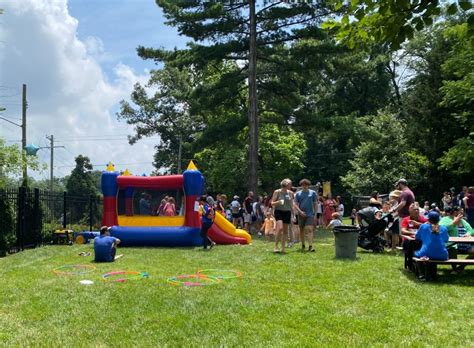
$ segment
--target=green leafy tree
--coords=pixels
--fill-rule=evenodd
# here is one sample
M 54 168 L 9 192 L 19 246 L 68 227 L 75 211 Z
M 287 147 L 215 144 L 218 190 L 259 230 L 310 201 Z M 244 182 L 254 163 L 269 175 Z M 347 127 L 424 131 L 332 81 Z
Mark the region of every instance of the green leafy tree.
M 449 15 L 468 14 L 468 28 L 470 37 L 474 37 L 474 15 L 471 10 L 473 5 L 470 0 L 451 1 L 446 7 L 443 2 L 436 0 L 386 0 L 382 1 L 366 0 L 332 0 L 336 10 L 343 11 L 343 15 L 338 18 L 327 20 L 324 26 L 328 28 L 338 28 L 338 38 L 346 41 L 350 47 L 369 42 L 388 42 L 393 49 L 398 49 L 402 43 L 413 38 L 414 33 L 432 25 L 435 21 L 444 11 Z
M 354 150 L 354 158 L 349 161 L 351 168 L 341 179 L 351 194 L 368 194 L 375 189 L 381 192 L 387 192 L 393 188 L 393 184 L 400 176 L 408 179 L 412 187 L 416 187 L 419 182 L 423 180 L 423 176 L 428 165 L 428 158 L 410 148 L 405 135 L 406 126 L 390 113 L 382 112 L 376 115 L 364 117 L 357 119 L 358 134 L 365 139 Z
M 443 168 L 449 171 L 455 171 L 468 175 L 474 173 L 474 49 L 473 45 L 469 39 L 469 33 L 467 23 L 453 25 L 444 31 L 444 35 L 445 39 L 454 41 L 446 60 L 442 66 L 442 70 L 446 77 L 442 82 L 440 89 L 442 100 L 440 105 L 449 109 L 451 114 L 461 130 L 462 134 L 458 139 L 454 140 L 453 146 L 448 149 L 439 160 Z
M 257 59 L 256 76 L 257 90 L 272 93 L 275 89 L 275 76 L 286 70 L 274 53 L 288 43 L 311 37 L 321 32 L 318 26 L 322 17 L 328 12 L 322 3 L 300 3 L 289 5 L 283 2 L 265 3 L 252 16 L 253 2 L 208 2 L 198 1 L 180 2 L 160 0 L 156 2 L 163 9 L 169 25 L 175 26 L 180 34 L 190 37 L 193 41 L 189 43 L 187 49 L 170 51 L 139 47 L 138 52 L 142 58 L 160 61 L 179 68 L 187 67 L 198 73 L 215 66 L 229 67 L 228 62 L 239 62 L 217 75 L 216 81 L 208 81 L 194 90 L 194 97 L 201 97 L 201 105 L 209 105 L 213 110 L 236 100 L 233 96 L 250 95 L 240 107 L 238 119 L 246 118 L 249 108 L 253 110 L 255 96 L 247 93 L 248 86 L 253 84 L 252 78 L 245 84 L 251 70 L 251 33 L 254 28 L 256 37 L 255 42 Z M 250 172 L 249 181 L 252 187 L 256 181 L 254 173 L 256 156 L 259 152 L 254 137 L 255 131 L 258 127 L 259 117 L 249 116 L 250 143 L 249 164 L 245 169 Z M 272 64 L 277 68 L 260 72 L 259 61 Z M 287 118 L 288 103 L 278 103 L 286 108 L 280 111 L 283 116 Z M 212 123 L 207 123 L 205 127 L 212 127 Z
M 80 155 L 75 158 L 76 166 L 72 171 L 66 184 L 67 192 L 71 199 L 72 200 L 76 199 L 81 201 L 71 207 L 71 212 L 72 216 L 81 219 L 87 217 L 89 212 L 89 199 L 90 195 L 97 196 L 98 194 L 97 185 L 91 173 L 93 167 L 88 157 Z
M 22 167 L 23 163 L 21 150 L 18 145 L 14 145 L 8 146 L 3 138 L 0 138 L 0 187 L 5 187 L 9 183 L 14 183 L 13 178 L 21 175 L 22 171 Z M 29 156 L 25 156 L 27 163 L 28 167 L 36 170 L 40 168 L 40 165 L 36 157 Z
M 469 98 L 469 93 L 466 89 L 470 82 L 469 69 L 472 64 L 469 59 L 469 45 L 465 48 L 457 35 L 447 34 L 452 32 L 463 18 L 442 22 L 430 29 L 419 33 L 406 47 L 409 68 L 414 72 L 414 76 L 406 84 L 406 88 L 402 95 L 403 106 L 401 117 L 407 125 L 407 139 L 413 149 L 429 158 L 430 162 L 427 170 L 426 179 L 419 189 L 432 199 L 438 199 L 441 190 L 459 186 L 463 182 L 468 182 L 472 176 L 469 166 L 470 149 L 472 145 L 469 134 L 472 130 L 472 102 Z M 467 99 L 462 95 L 457 95 L 457 92 L 465 92 Z

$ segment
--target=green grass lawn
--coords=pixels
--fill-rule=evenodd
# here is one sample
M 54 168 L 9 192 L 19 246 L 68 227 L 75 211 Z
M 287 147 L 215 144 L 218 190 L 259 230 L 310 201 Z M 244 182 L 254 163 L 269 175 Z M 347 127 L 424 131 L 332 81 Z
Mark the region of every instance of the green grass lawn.
M 402 256 L 373 254 L 359 250 L 357 262 L 335 260 L 332 234 L 325 232 L 317 232 L 317 253 L 300 253 L 295 245 L 286 255 L 274 255 L 270 244 L 257 240 L 251 246 L 218 246 L 207 253 L 197 248 L 121 248 L 124 257 L 113 264 L 97 264 L 95 272 L 85 276 L 58 276 L 52 273 L 53 268 L 66 264 L 91 263 L 92 258 L 77 255 L 83 251 L 92 251 L 92 245 L 49 246 L 23 252 L 0 259 L 0 345 L 13 346 L 241 346 L 394 346 L 407 345 L 448 347 L 449 346 L 474 346 L 474 320 L 472 304 L 474 279 L 474 269 L 467 269 L 463 275 L 451 276 L 447 268 L 441 269 L 437 283 L 420 283 L 403 270 Z M 194 273 L 203 268 L 235 269 L 243 272 L 243 277 L 204 287 L 178 287 L 167 284 L 166 279 L 174 275 Z M 114 270 L 132 270 L 149 272 L 149 279 L 119 283 L 101 281 L 101 274 Z M 78 282 L 82 279 L 94 280 L 94 284 L 86 287 Z

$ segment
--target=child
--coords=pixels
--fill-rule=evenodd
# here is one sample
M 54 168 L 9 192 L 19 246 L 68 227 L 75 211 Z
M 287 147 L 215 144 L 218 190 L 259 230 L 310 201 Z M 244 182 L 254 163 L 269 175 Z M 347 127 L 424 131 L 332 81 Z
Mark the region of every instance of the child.
M 354 208 L 353 208 L 350 216 L 351 220 L 351 225 L 353 226 L 355 225 L 355 221 L 357 216 L 357 210 Z
M 266 213 L 266 217 L 264 221 L 260 230 L 260 231 L 264 231 L 265 237 L 265 238 L 268 242 L 274 234 L 274 232 L 276 225 L 276 221 L 272 215 L 271 211 L 267 211 Z
M 326 228 L 329 229 L 334 229 L 334 227 L 343 225 L 342 224 L 342 222 L 340 219 L 340 214 L 336 212 L 335 212 L 331 214 L 331 220 L 328 224 Z

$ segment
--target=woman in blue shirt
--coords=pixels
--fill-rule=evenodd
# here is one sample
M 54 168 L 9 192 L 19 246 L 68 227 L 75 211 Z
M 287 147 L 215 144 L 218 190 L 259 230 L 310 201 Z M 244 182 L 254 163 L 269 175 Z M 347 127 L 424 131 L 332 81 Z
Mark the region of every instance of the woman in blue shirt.
M 421 240 L 422 244 L 421 249 L 415 252 L 415 256 L 419 258 L 427 257 L 427 258 L 435 260 L 448 260 L 448 253 L 445 244 L 449 239 L 447 228 L 444 226 L 439 225 L 440 217 L 438 213 L 432 210 L 428 215 L 428 222 L 420 226 L 415 237 L 416 240 Z

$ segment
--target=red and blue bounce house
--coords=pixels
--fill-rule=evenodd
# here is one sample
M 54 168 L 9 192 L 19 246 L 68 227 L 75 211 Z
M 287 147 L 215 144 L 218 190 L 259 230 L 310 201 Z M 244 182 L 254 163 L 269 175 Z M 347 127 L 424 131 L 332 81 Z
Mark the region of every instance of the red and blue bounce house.
M 198 199 L 202 195 L 204 187 L 204 177 L 191 160 L 186 171 L 179 175 L 149 176 L 133 176 L 126 170 L 121 176 L 111 164 L 102 175 L 101 184 L 104 200 L 102 224 L 111 227 L 111 235 L 121 239 L 121 246 L 199 246 L 203 244 L 200 234 L 201 220 L 198 210 Z M 218 244 L 251 244 L 251 238 L 247 232 L 236 228 L 221 213 L 217 213 L 214 222 L 208 234 L 211 239 Z M 177 193 L 177 205 L 181 214 L 176 216 L 158 216 L 151 214 L 139 214 L 139 199 L 144 193 L 160 201 L 160 194 L 171 191 Z

